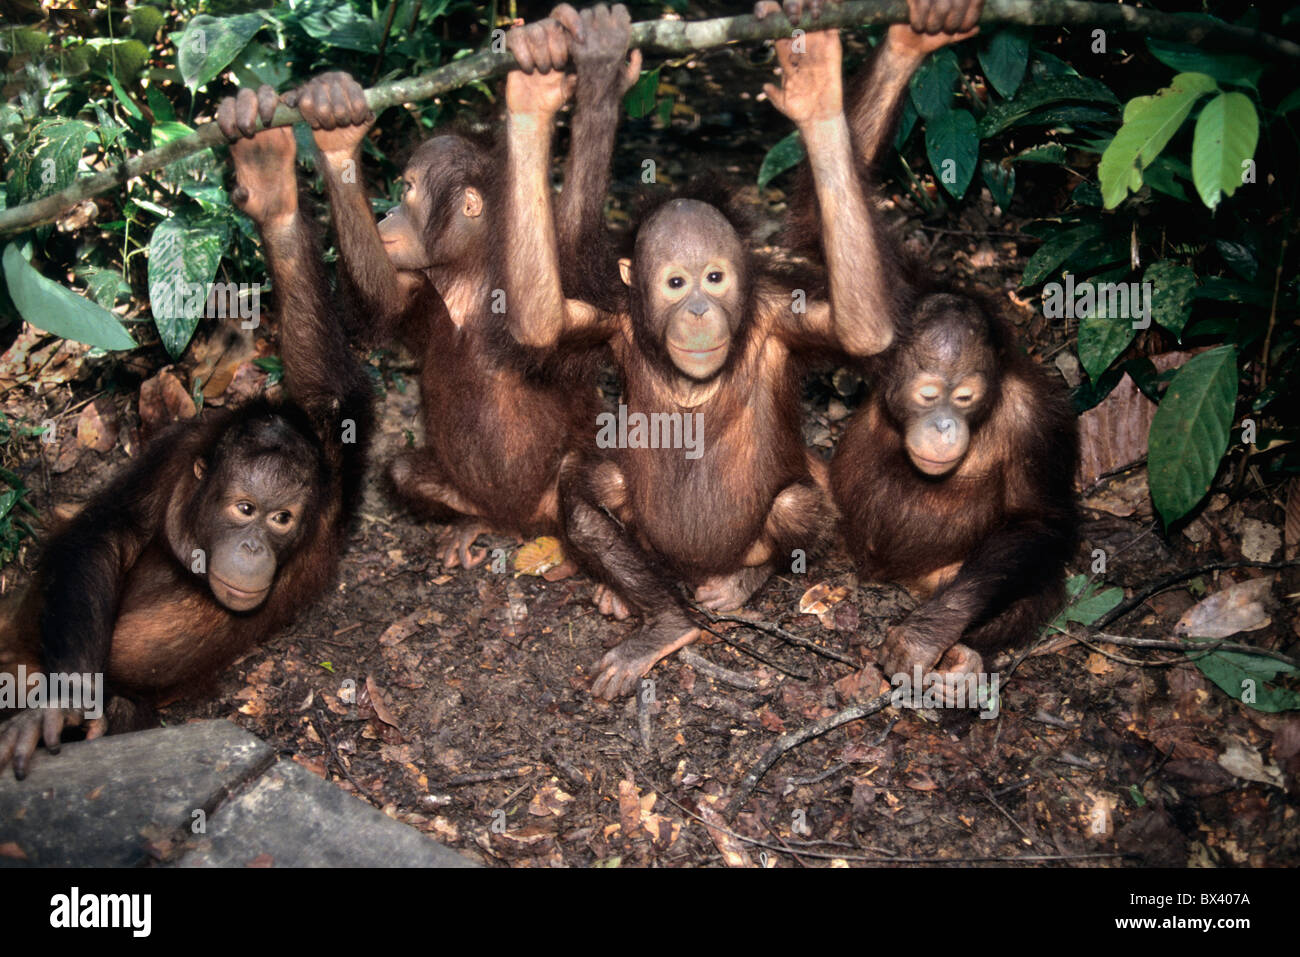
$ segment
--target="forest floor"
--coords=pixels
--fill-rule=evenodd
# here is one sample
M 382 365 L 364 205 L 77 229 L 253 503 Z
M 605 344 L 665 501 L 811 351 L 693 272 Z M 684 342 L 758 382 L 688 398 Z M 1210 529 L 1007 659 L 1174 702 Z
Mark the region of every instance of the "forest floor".
M 971 712 L 887 708 L 794 748 L 771 769 L 732 824 L 720 815 L 746 773 L 779 737 L 834 713 L 847 703 L 835 685 L 906 610 L 912 601 L 895 586 L 859 583 L 842 548 L 811 562 L 805 575 L 776 575 L 743 613 L 800 636 L 805 645 L 736 623 L 716 623 L 692 651 L 747 681 L 743 690 L 673 656 L 652 670 L 653 694 L 605 704 L 589 694 L 593 663 L 636 626 L 605 620 L 591 605 L 592 582 L 582 575 L 555 582 L 513 572 L 518 541 L 486 538 L 505 566 L 444 572 L 432 551 L 437 526 L 413 522 L 381 491 L 380 468 L 417 428 L 418 395 L 403 356 L 377 359 L 386 386 L 372 478 L 333 593 L 191 697 L 160 709 L 163 722 L 223 716 L 267 740 L 283 754 L 426 833 L 486 863 L 526 866 L 805 865 L 911 862 L 1108 866 L 1300 864 L 1300 714 L 1260 712 L 1227 698 L 1184 655 L 1047 636 L 1027 657 L 997 660 L 1002 708 L 988 721 Z M 1216 493 L 1188 526 L 1166 534 L 1152 514 L 1140 465 L 1083 490 L 1086 522 L 1072 573 L 1090 573 L 1097 548 L 1108 556 L 1098 582 L 1134 591 L 1176 573 L 1269 552 L 1282 512 L 1269 492 Z M 908 248 L 941 274 L 972 280 L 1007 303 L 1028 351 L 1049 366 L 1065 353 L 1072 330 L 1017 302 L 1016 281 L 1033 246 L 1019 240 L 1028 215 L 970 203 L 960 219 L 927 226 L 910 203 L 895 195 L 885 206 Z M 1296 573 L 1245 568 L 1205 574 L 1155 596 L 1107 629 L 1129 637 L 1167 639 L 1197 600 L 1251 576 L 1271 579 L 1262 626 L 1232 639 L 1297 654 Z M 71 429 L 16 464 L 43 514 L 85 499 L 136 445 L 137 395 L 119 392 L 100 411 L 122 420 L 122 438 L 103 454 L 85 446 Z M 750 183 L 763 149 L 745 141 L 745 117 L 720 118 L 715 146 L 704 114 L 682 142 L 640 126 L 620 149 L 619 184 L 634 182 L 639 155 L 690 155 L 692 168 L 718 167 Z M 811 378 L 805 394 L 805 439 L 827 456 L 863 391 L 828 373 Z M 11 390 L 4 411 L 41 421 L 52 399 L 27 400 Z M 76 417 L 96 392 L 83 384 L 60 386 L 58 404 Z M 799 614 L 800 600 L 816 584 L 833 590 L 823 615 Z M 31 549 L 2 576 L 7 592 L 27 581 Z M 1036 212 L 1053 208 L 1053 196 L 1034 192 Z M 235 378 L 244 387 L 257 378 L 248 365 Z M 691 174 L 679 163 L 667 163 L 667 176 Z

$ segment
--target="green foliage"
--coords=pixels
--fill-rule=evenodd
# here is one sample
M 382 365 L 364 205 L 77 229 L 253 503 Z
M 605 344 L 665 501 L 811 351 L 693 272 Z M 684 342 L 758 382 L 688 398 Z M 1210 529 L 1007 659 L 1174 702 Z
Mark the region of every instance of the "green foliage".
M 641 119 L 651 114 L 655 110 L 660 77 L 660 68 L 642 71 L 638 79 L 624 96 L 624 106 L 628 115 L 635 119 Z
M 36 327 L 64 338 L 111 350 L 132 349 L 136 343 L 112 314 L 100 306 L 43 276 L 30 264 L 15 242 L 5 247 L 3 255 L 3 269 L 8 292 L 15 306 L 24 319 Z
M 777 176 L 802 162 L 806 155 L 799 132 L 795 131 L 789 134 L 772 147 L 765 156 L 757 180 L 758 189 L 764 189 Z
M 1087 625 L 1091 625 L 1114 608 L 1123 600 L 1124 592 L 1122 588 L 1116 587 L 1105 588 L 1100 584 L 1090 581 L 1087 575 L 1079 574 L 1070 577 L 1066 583 L 1067 603 L 1051 624 L 1047 626 L 1048 631 L 1065 632 L 1071 622 Z
M 1208 491 L 1227 446 L 1238 389 L 1235 347 L 1225 344 L 1195 356 L 1178 370 L 1156 412 L 1149 434 L 1148 476 L 1153 502 L 1167 526 L 1190 513 Z
M 1211 681 L 1232 698 L 1262 712 L 1271 713 L 1300 709 L 1300 693 L 1271 683 L 1281 674 L 1295 674 L 1297 669 L 1269 657 L 1239 652 L 1214 651 L 1207 654 L 1201 651 L 1187 651 L 1188 656 L 1194 659 L 1197 666 Z M 1211 644 L 1216 640 L 1201 639 Z
M 1176 76 L 1171 86 L 1151 96 L 1136 97 L 1125 106 L 1123 125 L 1103 154 L 1098 170 L 1102 193 L 1107 208 L 1115 208 L 1128 192 L 1135 192 L 1142 187 L 1142 169 L 1151 164 L 1178 130 L 1200 97 L 1215 89 L 1214 80 L 1205 74 L 1188 73 Z

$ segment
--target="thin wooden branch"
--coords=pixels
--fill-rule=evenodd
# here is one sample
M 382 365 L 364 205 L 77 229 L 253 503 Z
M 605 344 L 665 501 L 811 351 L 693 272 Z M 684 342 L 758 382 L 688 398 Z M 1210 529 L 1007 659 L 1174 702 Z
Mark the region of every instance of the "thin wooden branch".
M 744 777 L 726 807 L 724 814 L 726 821 L 732 821 L 748 801 L 760 781 L 777 761 L 785 754 L 802 744 L 842 725 L 878 712 L 888 706 L 894 693 L 893 688 L 864 703 L 852 705 L 800 729 L 783 733 L 768 749 L 761 758 Z
M 1242 27 L 1211 23 L 1117 3 L 1084 2 L 1080 0 L 987 0 L 980 24 L 1008 23 L 1026 26 L 1091 27 L 1176 40 L 1216 49 L 1246 51 L 1271 59 L 1300 59 L 1300 44 Z M 132 179 L 225 141 L 215 123 L 209 122 L 189 134 L 84 178 L 49 196 L 0 212 L 0 234 L 15 232 L 50 221 L 83 200 L 128 183 Z M 648 52 L 683 54 L 741 41 L 757 41 L 789 36 L 793 26 L 781 13 L 761 21 L 748 14 L 693 22 L 666 20 L 640 22 L 633 26 L 633 45 Z M 481 51 L 425 74 L 384 84 L 366 91 L 367 102 L 376 114 L 394 105 L 427 100 L 479 80 L 507 72 L 515 60 L 505 49 Z M 816 23 L 806 16 L 800 27 L 864 26 L 907 21 L 906 0 L 855 0 L 827 10 Z M 272 126 L 292 125 L 302 119 L 297 110 L 281 104 L 275 114 Z

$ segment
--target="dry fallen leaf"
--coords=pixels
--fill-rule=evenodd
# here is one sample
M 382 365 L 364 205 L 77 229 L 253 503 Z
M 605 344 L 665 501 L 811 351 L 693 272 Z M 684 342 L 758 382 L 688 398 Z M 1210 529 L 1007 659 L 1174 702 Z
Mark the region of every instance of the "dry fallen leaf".
M 381 688 L 372 675 L 367 675 L 365 687 L 369 697 L 369 702 L 379 720 L 393 728 L 400 730 L 398 723 L 383 695 Z
M 564 556 L 561 543 L 558 539 L 550 536 L 542 536 L 522 546 L 515 555 L 514 566 L 516 576 L 521 575 L 541 576 L 564 562 Z
M 428 623 L 438 623 L 434 619 L 435 611 L 430 608 L 422 608 L 405 616 L 392 624 L 383 632 L 379 639 L 379 645 L 387 647 L 396 645 L 420 631 Z
M 1250 579 L 1230 586 L 1209 596 L 1188 610 L 1175 625 L 1174 634 L 1181 637 L 1224 638 L 1240 632 L 1259 629 L 1269 624 L 1270 620 L 1262 605 L 1273 579 L 1266 577 Z
M 77 423 L 77 441 L 80 446 L 102 453 L 110 451 L 115 445 L 120 429 L 116 408 L 108 397 L 100 396 L 83 408 L 78 416 Z
M 702 800 L 698 805 L 698 811 L 715 846 L 721 854 L 726 865 L 730 867 L 754 867 L 753 862 L 741 841 L 730 833 L 727 823 L 722 813 Z
M 834 612 L 834 606 L 846 599 L 849 594 L 848 588 L 842 585 L 833 587 L 823 582 L 812 586 L 804 593 L 799 602 L 799 613 L 817 616 L 825 628 L 832 630 L 836 628 Z
M 1219 766 L 1238 778 L 1271 785 L 1280 788 L 1285 787 L 1283 774 L 1275 764 L 1265 765 L 1261 756 L 1256 750 L 1238 741 L 1234 740 L 1229 743 L 1226 751 L 1217 758 Z
M 573 800 L 573 796 L 553 784 L 548 784 L 541 787 L 529 803 L 528 810 L 529 815 L 542 817 L 549 816 L 559 817 L 568 810 L 568 806 Z
M 194 401 L 178 377 L 172 371 L 172 366 L 163 368 L 152 378 L 141 384 L 138 405 L 141 421 L 146 433 L 153 433 L 177 421 L 193 418 L 197 413 Z

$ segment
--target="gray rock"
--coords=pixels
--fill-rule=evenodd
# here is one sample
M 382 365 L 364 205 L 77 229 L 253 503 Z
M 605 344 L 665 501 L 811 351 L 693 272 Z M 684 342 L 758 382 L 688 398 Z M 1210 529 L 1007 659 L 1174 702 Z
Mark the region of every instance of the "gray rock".
M 475 863 L 387 816 L 295 763 L 284 760 L 227 803 L 208 821 L 207 832 L 180 861 L 181 866 L 196 867 L 227 866 L 244 867 L 254 862 L 282 867 L 474 867 Z
M 13 843 L 26 858 L 0 853 L 0 865 L 128 867 L 145 862 L 148 842 L 188 836 L 197 809 L 210 817 L 223 799 L 272 764 L 275 754 L 268 745 L 227 721 L 214 720 L 66 744 L 59 755 L 37 754 L 26 779 L 18 782 L 7 768 L 0 776 L 0 845 Z

